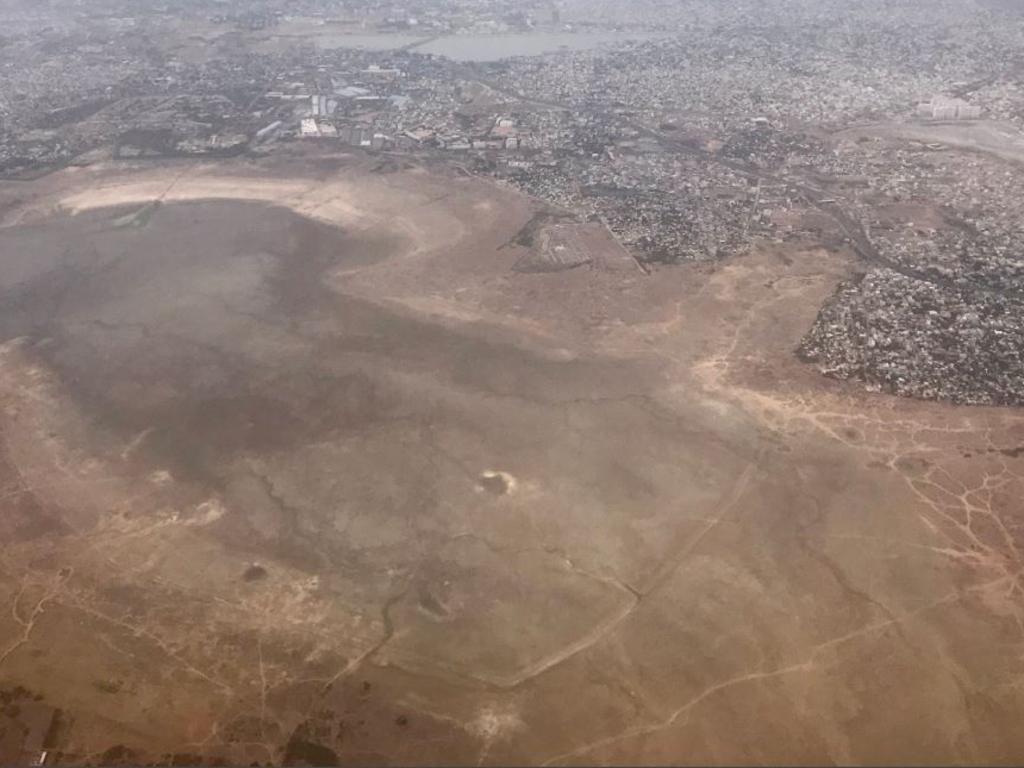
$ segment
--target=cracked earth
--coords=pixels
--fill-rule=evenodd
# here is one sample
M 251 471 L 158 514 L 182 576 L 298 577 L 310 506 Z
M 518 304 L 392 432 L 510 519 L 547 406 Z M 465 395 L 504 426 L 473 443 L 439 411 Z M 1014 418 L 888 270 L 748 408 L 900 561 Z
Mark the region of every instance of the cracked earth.
M 568 234 L 591 255 L 591 267 L 529 275 L 513 268 L 532 255 L 514 237 L 538 211 L 528 198 L 487 183 L 420 167 L 380 174 L 362 160 L 298 159 L 76 169 L 0 189 L 0 604 L 0 688 L 22 686 L 65 714 L 53 760 L 409 764 L 1008 763 L 1024 756 L 1024 415 L 1008 409 L 956 407 L 869 394 L 820 377 L 794 359 L 793 350 L 855 257 L 805 244 L 763 246 L 728 262 L 644 273 L 594 224 Z

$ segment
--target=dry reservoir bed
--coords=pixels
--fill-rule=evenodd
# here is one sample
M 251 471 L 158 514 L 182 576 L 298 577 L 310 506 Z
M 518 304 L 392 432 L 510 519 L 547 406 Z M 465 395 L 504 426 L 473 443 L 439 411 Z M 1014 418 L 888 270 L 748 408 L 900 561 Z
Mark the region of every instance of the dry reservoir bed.
M 721 265 L 642 274 L 601 229 L 582 224 L 570 237 L 590 255 L 586 267 L 528 275 L 513 268 L 531 255 L 515 238 L 536 212 L 528 199 L 485 183 L 412 168 L 382 174 L 354 159 L 332 169 L 296 160 L 291 166 L 226 165 L 78 170 L 0 189 L 0 534 L 0 599 L 9 607 L 0 618 L 0 758 L 18 761 L 45 747 L 57 761 L 492 763 L 1004 762 L 1024 759 L 1024 622 L 1021 571 L 1024 421 L 1015 411 L 945 406 L 856 393 L 797 364 L 791 352 L 850 263 L 847 256 L 810 249 L 762 250 Z

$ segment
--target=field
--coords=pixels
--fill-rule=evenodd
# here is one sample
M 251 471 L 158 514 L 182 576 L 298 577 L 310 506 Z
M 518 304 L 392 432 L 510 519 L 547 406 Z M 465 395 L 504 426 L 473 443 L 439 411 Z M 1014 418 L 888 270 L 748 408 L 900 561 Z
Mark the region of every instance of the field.
M 517 271 L 548 239 L 518 237 L 539 212 L 530 198 L 440 169 L 294 154 L 261 161 L 94 166 L 0 187 L 0 341 L 0 687 L 58 710 L 44 744 L 57 761 L 464 764 L 949 763 L 1018 763 L 1024 752 L 1024 507 L 1024 417 L 1014 410 L 958 407 L 872 395 L 819 376 L 792 354 L 825 299 L 854 266 L 852 254 L 774 244 L 722 262 L 644 273 L 599 227 L 559 223 L 558 238 L 590 258 L 567 271 Z M 26 716 L 8 706 L 3 717 L 16 724 Z

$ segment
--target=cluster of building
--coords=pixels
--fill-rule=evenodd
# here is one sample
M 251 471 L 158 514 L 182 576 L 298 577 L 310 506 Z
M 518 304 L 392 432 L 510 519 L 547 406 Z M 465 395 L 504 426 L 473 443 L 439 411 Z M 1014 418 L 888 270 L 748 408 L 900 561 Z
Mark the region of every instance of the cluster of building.
M 860 380 L 895 393 L 974 404 L 1024 404 L 1024 260 L 1019 247 L 1024 238 L 1024 177 L 1002 158 L 948 151 L 935 145 L 873 147 L 873 142 L 853 142 L 845 147 L 845 166 L 871 182 L 846 190 L 845 203 L 863 225 L 870 242 L 869 266 L 862 280 L 840 287 L 803 343 L 802 353 L 829 375 Z
M 816 323 L 799 347 L 803 358 L 814 363 L 827 375 L 864 382 L 871 389 L 907 396 L 979 405 L 1024 405 L 1024 301 L 1000 292 L 968 287 L 955 287 L 916 278 L 888 268 L 871 269 L 860 281 L 843 285 L 821 312 Z
M 898 392 L 976 402 L 1012 402 L 1016 389 L 1000 371 L 1016 371 L 1012 350 L 1024 344 L 1015 320 L 1023 264 L 1018 255 L 1024 190 L 1006 164 L 946 148 L 942 143 L 870 138 L 872 125 L 970 128 L 977 120 L 1024 129 L 1024 76 L 1005 64 L 1024 50 L 1024 25 L 967 10 L 958 0 L 935 0 L 926 19 L 908 3 L 793 0 L 658 3 L 585 0 L 508 4 L 492 0 L 346 0 L 342 4 L 313 0 L 240 0 L 228 18 L 219 3 L 196 0 L 188 12 L 206 15 L 209 30 L 233 25 L 243 31 L 190 58 L 145 42 L 162 36 L 190 41 L 182 13 L 138 17 L 122 0 L 96 0 L 110 8 L 88 35 L 56 25 L 47 32 L 15 24 L 0 53 L 8 87 L 0 89 L 0 172 L 10 176 L 72 162 L 103 146 L 126 158 L 271 152 L 284 141 L 313 141 L 345 151 L 396 152 L 451 159 L 470 171 L 501 179 L 547 202 L 558 215 L 603 223 L 641 262 L 664 264 L 720 258 L 741 252 L 759 239 L 834 238 L 860 251 L 868 277 L 839 291 L 805 342 L 803 353 L 833 375 L 862 379 Z M 616 44 L 482 62 L 461 62 L 417 52 L 418 43 L 379 50 L 314 45 L 301 38 L 281 46 L 276 36 L 298 17 L 342 35 L 355 31 L 437 32 L 531 30 L 537 26 L 641 30 Z M 250 34 L 270 48 L 238 42 Z
M 939 96 L 935 96 L 928 102 L 924 102 L 918 105 L 917 110 L 918 116 L 937 120 L 966 120 L 979 119 L 982 115 L 982 107 L 968 103 L 962 99 Z

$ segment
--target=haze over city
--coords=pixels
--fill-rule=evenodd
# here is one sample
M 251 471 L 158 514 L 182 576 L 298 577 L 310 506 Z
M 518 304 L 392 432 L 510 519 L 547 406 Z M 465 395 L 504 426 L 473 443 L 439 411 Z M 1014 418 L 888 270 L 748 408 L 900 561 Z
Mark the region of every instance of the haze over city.
M 0 765 L 506 765 L 1021 764 L 1024 755 L 1024 2 L 978 0 L 4 0 L 0 23 Z

